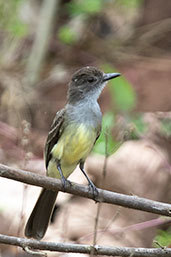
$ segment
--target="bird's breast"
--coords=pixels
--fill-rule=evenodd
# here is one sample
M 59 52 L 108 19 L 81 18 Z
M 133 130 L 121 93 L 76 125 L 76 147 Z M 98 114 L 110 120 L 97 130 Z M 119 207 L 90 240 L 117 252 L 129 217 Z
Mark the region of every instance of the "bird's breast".
M 80 124 L 72 124 L 66 127 L 59 140 L 57 144 L 53 147 L 52 151 L 52 155 L 56 158 L 62 161 L 61 162 L 61 163 L 68 164 L 73 165 L 71 164 L 78 163 L 81 159 L 85 159 L 88 155 L 92 149 L 93 146 L 96 139 L 97 133 L 95 129 L 82 123 Z

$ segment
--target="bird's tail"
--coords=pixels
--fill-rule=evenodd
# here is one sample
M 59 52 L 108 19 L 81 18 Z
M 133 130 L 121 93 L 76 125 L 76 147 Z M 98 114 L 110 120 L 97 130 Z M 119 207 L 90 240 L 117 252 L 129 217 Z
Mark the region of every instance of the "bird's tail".
M 42 239 L 46 232 L 53 210 L 55 202 L 58 192 L 53 191 L 45 189 L 42 189 L 42 190 L 37 201 L 33 210 L 27 222 L 25 229 L 25 236 L 29 238 L 31 237 L 39 240 Z

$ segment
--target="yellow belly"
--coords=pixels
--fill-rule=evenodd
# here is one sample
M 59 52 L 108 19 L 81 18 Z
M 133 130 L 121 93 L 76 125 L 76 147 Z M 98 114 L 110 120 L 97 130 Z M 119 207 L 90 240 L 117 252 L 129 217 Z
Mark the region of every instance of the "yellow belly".
M 56 167 L 55 159 L 60 161 L 61 166 L 64 176 L 67 177 L 71 174 L 76 167 L 79 161 L 81 160 L 85 160 L 88 155 L 92 149 L 93 146 L 96 138 L 96 132 L 95 130 L 91 128 L 87 128 L 84 124 L 79 124 L 81 125 L 72 125 L 67 127 L 64 131 L 57 143 L 53 148 L 51 152 L 53 157 L 48 166 L 48 175 L 53 177 L 60 178 L 59 172 Z

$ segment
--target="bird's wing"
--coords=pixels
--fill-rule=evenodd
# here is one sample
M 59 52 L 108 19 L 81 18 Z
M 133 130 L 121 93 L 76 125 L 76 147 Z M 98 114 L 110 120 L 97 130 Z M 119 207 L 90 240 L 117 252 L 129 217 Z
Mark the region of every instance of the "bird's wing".
M 61 109 L 61 110 L 57 112 L 50 129 L 45 146 L 45 157 L 46 169 L 48 166 L 48 164 L 51 158 L 51 151 L 54 145 L 57 143 L 60 136 L 63 130 L 62 125 L 64 121 L 65 109 Z

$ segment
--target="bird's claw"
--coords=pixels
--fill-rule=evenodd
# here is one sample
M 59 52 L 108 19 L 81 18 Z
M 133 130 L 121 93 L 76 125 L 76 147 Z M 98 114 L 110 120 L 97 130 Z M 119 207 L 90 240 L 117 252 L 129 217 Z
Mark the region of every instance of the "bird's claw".
M 71 186 L 71 182 L 68 180 L 63 176 L 61 179 L 62 179 L 62 184 L 64 192 L 65 192 L 67 187 Z
M 97 187 L 92 183 L 92 182 L 91 180 L 91 184 L 89 181 L 89 187 L 90 189 L 93 193 L 93 197 L 96 202 L 99 194 Z

